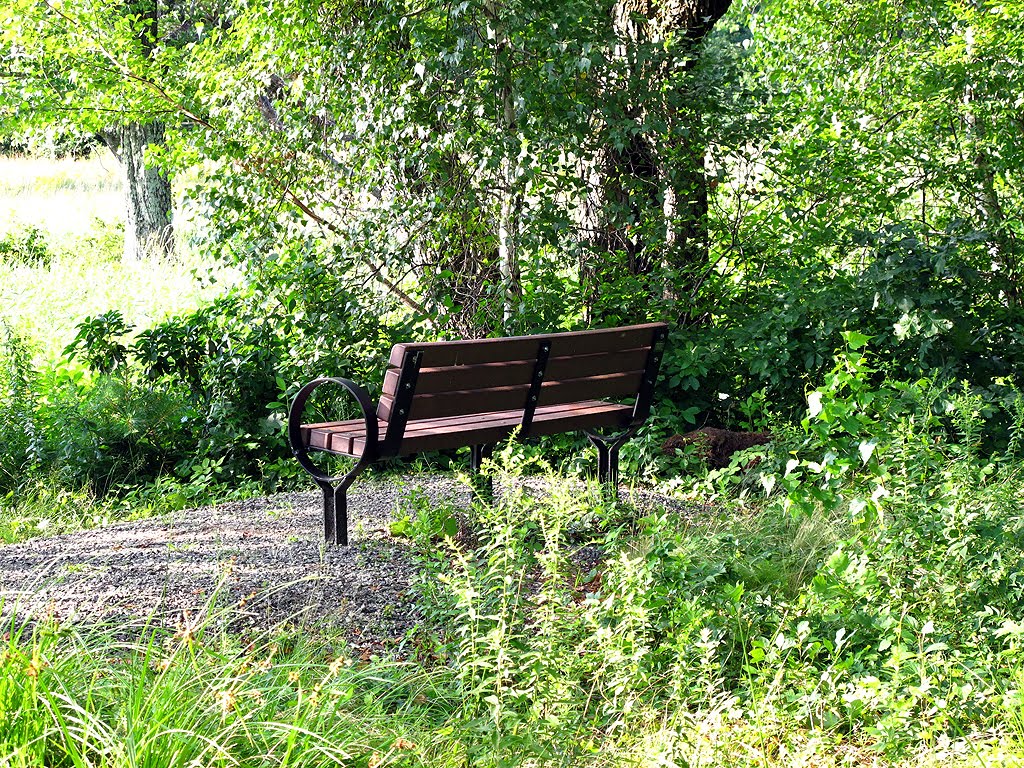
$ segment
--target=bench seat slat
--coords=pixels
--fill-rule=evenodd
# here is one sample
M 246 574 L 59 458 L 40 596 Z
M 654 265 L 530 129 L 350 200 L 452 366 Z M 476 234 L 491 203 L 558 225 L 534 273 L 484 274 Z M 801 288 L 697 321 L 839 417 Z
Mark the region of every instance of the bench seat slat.
M 400 451 L 403 455 L 429 450 L 440 450 L 481 443 L 495 443 L 507 438 L 522 421 L 521 410 L 507 410 L 483 414 L 409 421 Z M 542 435 L 589 428 L 624 426 L 632 416 L 632 407 L 592 400 L 587 401 L 539 407 L 534 416 L 531 434 Z M 362 419 L 303 426 L 302 435 L 308 447 L 351 456 L 359 456 L 365 445 L 365 425 Z M 381 434 L 387 429 L 387 422 L 380 421 Z
M 486 413 L 515 409 L 521 410 L 525 406 L 528 388 L 525 384 L 478 390 L 466 390 L 414 396 L 410 410 L 410 421 L 438 418 L 465 414 Z M 545 381 L 541 388 L 538 406 L 553 405 L 578 401 L 584 398 L 625 397 L 635 397 L 643 371 L 633 371 L 557 381 Z M 389 422 L 394 415 L 394 402 L 392 398 L 382 399 L 377 411 L 380 418 Z
M 505 440 L 521 422 L 521 413 L 517 412 L 505 421 L 495 421 L 475 426 L 467 424 L 464 432 L 445 428 L 435 433 L 408 433 L 402 445 L 402 455 L 430 450 L 442 450 L 464 446 L 469 442 L 476 444 L 492 444 Z M 602 404 L 603 408 L 586 411 L 582 410 L 568 411 L 561 414 L 535 414 L 531 435 L 544 435 L 589 428 L 621 426 L 628 421 L 632 413 L 631 407 Z

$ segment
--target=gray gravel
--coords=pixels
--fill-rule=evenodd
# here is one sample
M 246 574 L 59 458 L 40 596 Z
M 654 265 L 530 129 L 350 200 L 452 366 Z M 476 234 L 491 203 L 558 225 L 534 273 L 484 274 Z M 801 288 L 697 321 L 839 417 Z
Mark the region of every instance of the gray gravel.
M 125 523 L 0 547 L 0 615 L 33 620 L 49 615 L 63 622 L 86 624 L 95 622 L 128 623 L 144 618 L 172 627 L 205 622 L 225 623 L 235 630 L 284 624 L 311 625 L 333 624 L 345 630 L 356 646 L 371 650 L 398 642 L 418 619 L 408 591 L 413 568 L 407 543 L 388 534 L 388 524 L 397 514 L 408 514 L 408 491 L 416 487 L 432 499 L 469 504 L 470 492 L 449 476 L 418 475 L 407 484 L 392 478 L 362 479 L 349 491 L 350 547 L 324 546 L 320 492 L 286 494 L 185 511 L 169 516 Z
M 472 492 L 450 475 L 418 473 L 407 478 L 362 478 L 349 490 L 350 547 L 324 546 L 320 492 L 286 494 L 179 512 L 174 515 L 118 524 L 0 547 L 0 617 L 28 620 L 51 616 L 63 622 L 127 624 L 146 620 L 170 627 L 211 622 L 241 631 L 287 624 L 305 626 L 333 625 L 346 633 L 356 648 L 371 652 L 397 646 L 420 619 L 408 590 L 415 567 L 406 541 L 389 536 L 389 522 L 410 513 L 409 493 L 415 489 L 434 502 L 445 501 L 466 508 Z M 649 497 L 640 504 L 669 502 L 662 497 Z

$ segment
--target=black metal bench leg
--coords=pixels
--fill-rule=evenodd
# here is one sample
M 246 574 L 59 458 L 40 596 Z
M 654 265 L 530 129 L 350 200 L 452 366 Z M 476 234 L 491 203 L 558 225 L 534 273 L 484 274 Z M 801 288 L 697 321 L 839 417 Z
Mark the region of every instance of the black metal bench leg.
M 607 452 L 608 456 L 606 464 L 606 472 L 603 481 L 605 484 L 610 486 L 614 500 L 618 501 L 619 469 L 619 450 L 622 444 L 614 443 L 608 446 Z
M 598 450 L 598 480 L 613 501 L 618 501 L 619 465 L 619 453 L 621 446 L 635 434 L 635 428 L 631 428 L 624 433 L 606 438 L 600 435 L 587 431 L 586 435 L 590 441 Z
M 482 466 L 483 460 L 489 457 L 493 452 L 493 444 L 478 444 L 470 446 L 470 465 L 473 475 L 473 479 L 476 491 L 488 502 L 493 502 L 493 479 L 490 477 L 484 477 L 480 474 Z
M 369 461 L 361 460 L 336 484 L 325 478 L 316 480 L 323 493 L 323 500 L 325 541 L 329 544 L 348 546 L 347 490 L 361 472 L 369 465 Z
M 348 542 L 347 495 L 347 484 L 343 484 L 333 487 L 325 482 L 321 487 L 324 498 L 324 520 L 325 542 L 347 546 Z
M 480 472 L 482 466 L 482 462 L 485 457 L 485 453 L 488 446 L 480 444 L 470 446 L 470 467 L 473 472 Z
M 319 483 L 323 494 L 324 529 L 325 533 L 325 541 L 328 543 L 336 543 L 337 528 L 336 511 L 336 500 L 334 487 L 328 483 Z
M 603 440 L 591 438 L 592 442 L 598 450 L 598 480 L 604 492 L 614 501 L 618 501 L 618 446 L 614 444 L 610 445 Z

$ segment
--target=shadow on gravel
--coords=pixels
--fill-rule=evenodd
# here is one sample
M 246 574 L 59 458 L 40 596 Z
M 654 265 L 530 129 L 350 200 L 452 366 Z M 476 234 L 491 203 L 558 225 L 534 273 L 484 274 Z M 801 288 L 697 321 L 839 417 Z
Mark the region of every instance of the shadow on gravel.
M 389 522 L 410 513 L 407 494 L 413 489 L 433 502 L 469 508 L 472 492 L 451 475 L 418 474 L 405 480 L 388 477 L 358 483 L 349 494 L 351 547 L 326 546 L 323 541 L 320 493 L 293 493 L 179 512 L 172 516 L 125 523 L 0 547 L 0 619 L 30 622 L 49 617 L 62 623 L 134 626 L 147 623 L 178 630 L 192 625 L 221 626 L 237 632 L 268 629 L 281 625 L 341 629 L 355 648 L 370 653 L 395 647 L 420 620 L 408 588 L 415 569 L 408 542 L 389 536 Z M 679 503 L 646 492 L 631 498 L 638 508 L 663 505 L 685 514 Z M 536 477 L 525 480 L 531 494 L 544 495 L 544 482 Z

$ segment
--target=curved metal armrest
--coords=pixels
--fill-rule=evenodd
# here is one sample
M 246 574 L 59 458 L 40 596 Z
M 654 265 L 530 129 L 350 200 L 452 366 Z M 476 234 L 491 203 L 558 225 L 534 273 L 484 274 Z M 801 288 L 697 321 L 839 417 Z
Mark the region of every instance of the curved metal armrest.
M 288 436 L 293 454 L 301 466 L 319 482 L 332 484 L 351 480 L 354 476 L 355 470 L 341 477 L 331 477 L 323 474 L 310 459 L 301 435 L 302 417 L 307 400 L 314 390 L 325 383 L 333 383 L 346 389 L 356 400 L 363 414 L 366 432 L 366 443 L 363 452 L 359 457 L 359 466 L 364 466 L 377 458 L 379 434 L 376 407 L 365 389 L 351 380 L 333 377 L 322 377 L 313 380 L 303 386 L 296 395 L 289 410 Z

